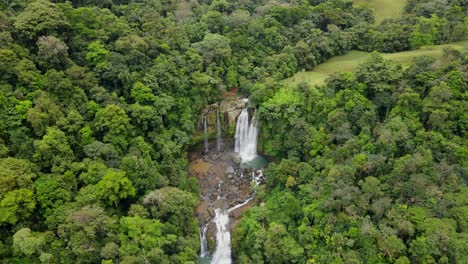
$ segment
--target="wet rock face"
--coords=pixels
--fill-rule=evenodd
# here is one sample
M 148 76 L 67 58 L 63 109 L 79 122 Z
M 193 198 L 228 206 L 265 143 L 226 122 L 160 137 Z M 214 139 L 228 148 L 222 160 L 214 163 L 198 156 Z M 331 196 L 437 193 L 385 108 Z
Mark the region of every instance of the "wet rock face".
M 230 101 L 223 101 L 220 105 L 220 111 L 224 113 L 227 113 L 228 118 L 230 123 L 235 123 L 235 121 L 237 117 L 240 113 L 247 105 L 247 101 L 243 99 L 238 99 L 240 100 Z
M 198 132 L 203 132 L 203 120 L 205 115 L 207 117 L 208 129 L 208 133 L 213 133 L 216 129 L 216 114 L 218 110 L 220 112 L 221 120 L 221 125 L 224 131 L 229 131 L 230 128 L 234 128 L 236 123 L 236 119 L 239 115 L 241 113 L 242 109 L 246 107 L 247 103 L 246 99 L 236 99 L 238 100 L 227 101 L 223 101 L 219 104 L 217 103 L 210 105 L 202 111 L 202 114 L 196 128 Z

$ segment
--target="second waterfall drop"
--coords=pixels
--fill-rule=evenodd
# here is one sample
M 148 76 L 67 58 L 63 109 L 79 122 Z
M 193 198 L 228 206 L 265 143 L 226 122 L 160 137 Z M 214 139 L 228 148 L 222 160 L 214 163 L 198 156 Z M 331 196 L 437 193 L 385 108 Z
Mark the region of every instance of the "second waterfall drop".
M 255 159 L 257 156 L 257 144 L 258 130 L 256 121 L 255 116 L 250 120 L 249 116 L 249 112 L 248 108 L 244 108 L 238 118 L 236 127 L 235 142 L 235 152 L 238 153 L 242 160 L 242 162 L 246 162 Z
M 216 239 L 216 243 L 217 243 L 215 252 L 214 252 L 211 264 L 232 264 L 231 255 L 231 244 L 230 240 L 231 238 L 229 230 L 229 214 L 235 210 L 242 207 L 251 201 L 255 197 L 251 195 L 251 197 L 244 201 L 244 202 L 226 210 L 219 208 L 215 210 L 215 218 L 212 220 L 215 222 L 217 230 Z

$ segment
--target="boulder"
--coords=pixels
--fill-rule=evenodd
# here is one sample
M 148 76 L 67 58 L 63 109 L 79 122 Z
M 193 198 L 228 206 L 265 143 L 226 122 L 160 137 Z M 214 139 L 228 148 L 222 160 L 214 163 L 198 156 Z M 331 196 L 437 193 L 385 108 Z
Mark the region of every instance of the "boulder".
M 241 161 L 241 157 L 236 153 L 233 154 L 231 159 L 234 164 L 236 165 L 240 165 Z

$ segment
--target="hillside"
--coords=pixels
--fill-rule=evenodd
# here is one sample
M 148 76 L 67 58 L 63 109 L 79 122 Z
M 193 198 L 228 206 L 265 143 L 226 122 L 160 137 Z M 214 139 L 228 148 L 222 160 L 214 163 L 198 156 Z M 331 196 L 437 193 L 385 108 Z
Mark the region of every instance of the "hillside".
M 374 11 L 375 17 L 375 23 L 378 24 L 383 20 L 387 18 L 394 18 L 400 16 L 407 1 L 408 0 L 354 0 L 354 3 L 363 3 L 368 4 L 370 8 Z
M 305 82 L 311 85 L 323 84 L 326 78 L 331 74 L 337 72 L 345 72 L 354 70 L 356 67 L 367 59 L 370 53 L 369 52 L 357 51 L 353 50 L 345 55 L 333 57 L 328 61 L 317 66 L 311 71 L 297 73 L 292 77 L 284 80 L 283 82 L 289 86 L 294 86 L 301 82 Z M 404 65 L 408 65 L 415 57 L 422 56 L 431 56 L 437 58 L 441 58 L 444 48 L 451 47 L 461 51 L 465 49 L 465 45 L 467 45 L 468 41 L 461 41 L 451 44 L 439 45 L 431 47 L 428 47 L 417 50 L 383 54 L 383 57 L 389 59 L 396 61 Z

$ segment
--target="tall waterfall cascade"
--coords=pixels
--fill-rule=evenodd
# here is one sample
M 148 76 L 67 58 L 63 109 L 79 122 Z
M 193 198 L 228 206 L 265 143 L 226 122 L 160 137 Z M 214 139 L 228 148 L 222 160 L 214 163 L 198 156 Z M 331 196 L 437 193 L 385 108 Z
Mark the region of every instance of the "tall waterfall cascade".
M 221 126 L 220 113 L 218 109 L 216 113 L 217 125 L 217 151 L 220 152 L 221 152 L 222 148 L 222 128 Z
M 254 159 L 257 155 L 257 145 L 258 131 L 257 122 L 254 116 L 250 121 L 248 108 L 244 108 L 238 118 L 236 127 L 235 140 L 235 152 L 238 153 L 242 160 L 242 162 L 246 162 Z

